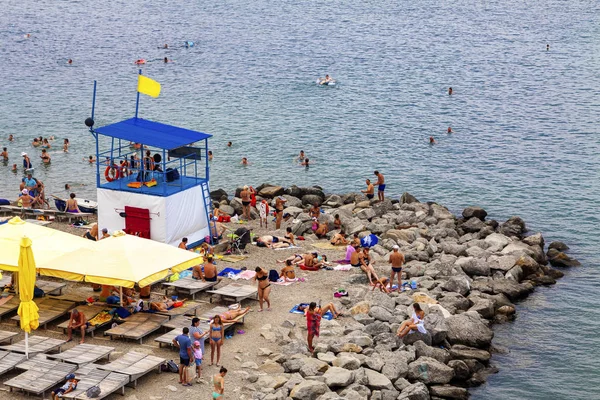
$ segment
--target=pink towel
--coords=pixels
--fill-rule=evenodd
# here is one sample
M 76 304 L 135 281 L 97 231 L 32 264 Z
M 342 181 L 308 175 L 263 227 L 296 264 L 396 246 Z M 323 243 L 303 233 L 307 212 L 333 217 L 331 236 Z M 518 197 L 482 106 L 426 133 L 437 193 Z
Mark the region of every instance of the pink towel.
M 238 275 L 240 279 L 249 280 L 253 278 L 256 274 L 256 272 L 255 271 L 247 270 L 242 272 Z

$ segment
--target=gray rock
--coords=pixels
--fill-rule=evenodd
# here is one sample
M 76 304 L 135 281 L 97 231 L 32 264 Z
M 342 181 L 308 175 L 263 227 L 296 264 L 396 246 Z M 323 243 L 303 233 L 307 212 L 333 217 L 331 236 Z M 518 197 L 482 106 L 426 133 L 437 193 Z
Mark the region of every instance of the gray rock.
M 526 226 L 524 221 L 518 216 L 514 216 L 509 218 L 506 222 L 499 226 L 498 231 L 503 234 L 510 237 L 515 236 L 520 238 L 526 230 Z
M 427 357 L 432 358 L 444 364 L 445 364 L 451 359 L 450 354 L 448 351 L 440 348 L 429 346 L 421 341 L 417 341 L 412 345 L 414 346 L 417 358 L 423 357 Z
M 258 193 L 259 196 L 265 198 L 273 198 L 284 194 L 284 188 L 280 186 L 266 186 L 261 189 Z
M 304 380 L 293 388 L 290 393 L 290 397 L 295 400 L 315 400 L 321 395 L 329 391 L 328 386 L 323 382 L 316 381 L 312 380 Z
M 343 205 L 344 205 L 344 201 L 342 199 L 339 195 L 332 195 L 328 197 L 327 197 L 325 201 L 325 205 L 335 208 L 339 207 Z
M 317 375 L 319 372 L 322 373 L 326 371 L 329 367 L 327 363 L 314 358 L 301 358 L 300 361 L 301 365 L 298 372 L 304 377 Z
M 553 248 L 548 251 L 548 260 L 553 267 L 576 267 L 582 265 L 579 261 L 573 258 L 562 252 L 560 252 Z
M 324 362 L 331 364 L 332 362 L 336 360 L 336 357 L 334 353 L 332 352 L 324 352 L 326 353 L 321 353 L 317 354 L 317 359 Z
M 227 215 L 231 216 L 235 215 L 235 209 L 229 205 L 220 205 L 219 208 L 220 211 L 227 214 Z
M 489 235 L 483 240 L 489 244 L 499 250 L 501 250 L 510 243 L 511 239 L 508 237 L 502 234 L 498 233 L 493 233 Z
M 385 308 L 391 311 L 395 309 L 395 299 L 389 295 L 385 293 L 378 291 L 369 291 L 365 296 L 365 301 L 369 302 L 373 305 L 377 305 Z
M 290 195 L 284 194 L 283 196 L 286 200 L 285 206 L 288 208 L 291 207 L 301 208 L 303 204 L 302 205 L 302 200 L 296 197 Z
M 469 232 L 471 233 L 478 232 L 483 228 L 485 227 L 485 224 L 479 219 L 475 217 L 472 217 L 460 225 L 464 232 Z
M 466 276 L 451 276 L 441 287 L 442 289 L 451 292 L 455 292 L 460 294 L 464 296 L 468 294 L 470 290 L 470 284 Z
M 336 360 L 334 360 L 332 364 L 333 366 L 343 368 L 349 370 L 355 370 L 359 369 L 361 365 L 361 361 L 357 357 L 350 355 L 339 355 Z
M 506 255 L 502 256 L 492 255 L 487 260 L 489 264 L 491 269 L 495 269 L 500 270 L 506 272 L 510 270 L 515 264 L 519 257 L 515 255 Z
M 393 240 L 397 243 L 402 242 L 412 243 L 416 239 L 416 235 L 413 230 L 405 229 L 401 230 L 397 229 L 389 230 L 382 235 L 382 239 L 386 239 L 388 238 Z
M 243 207 L 240 198 L 235 197 L 230 201 L 229 206 L 230 206 L 234 209 L 236 214 L 241 215 L 243 214 Z
M 469 219 L 473 217 L 480 219 L 482 221 L 486 219 L 487 213 L 483 208 L 477 207 L 468 207 L 463 210 L 462 215 L 465 219 Z
M 417 380 L 427 384 L 444 384 L 450 382 L 454 376 L 454 370 L 446 365 L 430 357 L 421 357 L 409 364 L 408 376 L 410 380 Z
M 376 215 L 375 211 L 371 208 L 365 208 L 356 213 L 356 217 L 363 220 L 369 220 L 375 217 Z
M 325 382 L 330 388 L 334 388 L 345 387 L 353 382 L 353 372 L 343 368 L 335 367 L 331 367 L 324 373 Z
M 370 336 L 359 333 L 357 334 L 353 334 L 346 336 L 344 340 L 346 343 L 350 343 L 355 344 L 361 347 L 371 347 L 373 344 L 373 340 Z
M 410 382 L 404 378 L 398 378 L 394 383 L 394 387 L 401 392 L 403 390 L 407 387 L 410 386 Z
M 455 263 L 455 266 L 460 267 L 467 275 L 472 276 L 491 276 L 491 271 L 489 265 L 481 260 L 470 257 L 459 257 Z M 473 249 L 471 248 L 466 251 L 468 254 L 468 250 Z
M 393 389 L 393 385 L 391 381 L 383 374 L 373 370 L 365 368 L 364 370 L 366 379 L 366 384 L 369 388 L 373 390 L 382 389 L 389 389 L 389 390 Z
M 354 319 L 358 322 L 364 325 L 368 325 L 372 324 L 375 320 L 376 319 L 372 317 L 367 314 L 360 313 L 353 316 Z
M 538 246 L 542 248 L 544 247 L 545 242 L 542 234 L 538 232 L 536 234 L 525 237 L 522 241 L 527 244 L 531 246 Z
M 475 359 L 482 362 L 488 362 L 491 357 L 490 353 L 486 351 L 471 347 L 462 345 L 454 345 L 450 350 L 450 355 L 452 359 L 466 360 L 467 359 Z
M 494 293 L 501 293 L 505 295 L 512 300 L 516 300 L 524 297 L 528 295 L 534 288 L 532 284 L 526 283 L 517 283 L 516 281 L 505 279 L 495 279 L 490 281 L 490 285 Z
M 393 317 L 392 313 L 387 309 L 376 305 L 372 306 L 369 312 L 369 315 L 377 320 L 387 322 L 389 322 Z
M 424 334 L 418 331 L 415 331 L 415 332 L 407 334 L 402 340 L 405 345 L 409 345 L 413 344 L 417 341 L 423 341 L 425 344 L 430 345 L 432 344 L 432 338 L 430 333 L 428 332 Z
M 484 347 L 489 346 L 493 337 L 493 332 L 487 325 L 478 313 L 472 312 L 468 312 L 461 314 L 453 315 L 446 319 L 446 323 L 448 328 L 447 339 L 452 345 L 459 344 L 474 347 Z
M 227 199 L 228 196 L 226 191 L 223 189 L 216 189 L 218 190 L 211 191 L 210 194 L 210 198 L 215 201 L 220 201 L 224 199 Z
M 454 219 L 454 215 L 445 207 L 434 203 L 430 205 L 430 215 L 439 220 L 442 219 Z
M 461 244 L 446 241 L 442 241 L 440 245 L 440 247 L 444 253 L 453 255 L 457 256 L 461 256 L 466 255 L 466 249 L 467 249 L 466 245 L 459 245 Z
M 401 197 L 400 199 L 400 203 L 403 204 L 417 203 L 419 202 L 418 199 L 409 193 L 408 192 L 404 192 Z
M 385 364 L 383 358 L 377 353 L 375 353 L 369 357 L 366 357 L 364 364 L 368 368 L 378 372 L 380 372 L 384 365 Z
M 302 196 L 301 200 L 303 205 L 312 205 L 316 203 L 320 205 L 323 201 L 322 197 L 315 195 L 311 194 L 307 194 Z
M 443 385 L 439 386 L 435 385 L 429 388 L 431 395 L 447 399 L 465 400 L 468 399 L 468 393 L 467 389 L 455 386 L 447 385 Z
M 565 252 L 563 251 L 569 250 L 569 246 L 562 242 L 558 241 L 554 241 L 550 243 L 547 250 L 554 249 L 560 252 Z
M 442 343 L 446 339 L 447 331 L 447 327 L 445 319 L 442 315 L 432 313 L 425 315 L 424 322 L 424 326 L 426 330 L 431 336 L 431 343 L 436 345 Z
M 379 321 L 376 321 L 364 327 L 364 332 L 371 336 L 376 336 L 383 333 L 389 333 L 390 331 L 390 327 L 388 323 L 383 322 Z
M 474 311 L 480 314 L 483 318 L 490 319 L 494 317 L 495 310 L 493 301 L 485 298 L 478 298 L 474 303 L 472 307 L 467 311 Z
M 460 360 L 452 360 L 447 363 L 449 367 L 453 368 L 454 372 L 454 376 L 456 380 L 463 381 L 467 380 L 471 374 L 469 367 L 464 361 Z
M 427 386 L 421 382 L 417 382 L 406 387 L 401 393 L 397 400 L 430 400 L 430 395 Z
M 381 371 L 382 374 L 392 381 L 394 381 L 401 377 L 406 377 L 408 370 L 408 364 L 406 358 L 399 355 L 402 353 L 394 353 L 392 357 L 388 357 L 385 359 L 385 363 Z

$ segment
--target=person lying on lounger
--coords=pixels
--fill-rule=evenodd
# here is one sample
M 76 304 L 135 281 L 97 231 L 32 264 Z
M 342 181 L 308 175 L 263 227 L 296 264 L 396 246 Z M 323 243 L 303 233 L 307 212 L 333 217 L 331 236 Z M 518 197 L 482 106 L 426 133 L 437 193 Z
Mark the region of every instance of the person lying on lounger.
M 58 400 L 63 397 L 63 394 L 67 394 L 77 389 L 78 380 L 75 377 L 75 375 L 71 373 L 71 374 L 67 375 L 65 384 L 51 393 L 51 400 Z
M 250 312 L 250 307 L 246 307 L 245 309 L 229 310 L 226 311 L 220 314 L 219 315 L 223 324 L 231 323 L 235 323 L 236 318 L 238 318 L 245 315 L 249 312 Z
M 162 301 L 152 302 L 150 304 L 150 309 L 153 310 L 161 312 L 165 312 L 169 310 L 169 308 L 173 307 L 174 303 L 174 301 L 168 297 L 164 296 Z M 182 300 L 177 300 L 183 302 L 187 299 L 180 299 Z

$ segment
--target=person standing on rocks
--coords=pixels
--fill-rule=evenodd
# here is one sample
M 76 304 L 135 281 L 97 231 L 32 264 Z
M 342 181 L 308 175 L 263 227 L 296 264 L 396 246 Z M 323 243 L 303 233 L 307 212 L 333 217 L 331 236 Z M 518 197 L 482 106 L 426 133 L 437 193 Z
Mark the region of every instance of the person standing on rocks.
M 394 244 L 393 250 L 389 257 L 389 262 L 391 265 L 390 288 L 393 286 L 394 276 L 397 275 L 398 285 L 398 290 L 400 293 L 402 286 L 402 266 L 405 261 L 403 254 L 399 252 L 399 246 Z
M 313 342 L 314 337 L 319 337 L 320 324 L 322 316 L 317 310 L 317 305 L 315 302 L 311 302 L 308 309 L 306 313 L 307 325 L 307 332 L 308 330 L 307 340 L 308 348 L 311 353 L 314 351 Z
M 374 187 L 370 180 L 371 179 L 366 179 L 367 190 L 361 190 L 361 192 L 365 194 L 368 200 L 372 200 L 374 197 Z
M 243 209 L 242 217 L 249 221 L 250 219 L 250 212 L 251 194 L 248 186 L 244 186 L 242 191 L 240 193 L 241 200 L 243 208 Z
M 284 205 L 287 201 L 284 197 L 280 196 L 278 196 L 275 201 L 276 224 L 276 229 L 280 229 L 282 217 L 283 217 L 283 213 Z
M 379 201 L 383 201 L 384 199 L 384 193 L 386 185 L 385 184 L 385 180 L 383 174 L 376 170 L 375 169 L 374 174 L 377 178 L 377 182 L 376 183 L 378 186 L 378 197 Z

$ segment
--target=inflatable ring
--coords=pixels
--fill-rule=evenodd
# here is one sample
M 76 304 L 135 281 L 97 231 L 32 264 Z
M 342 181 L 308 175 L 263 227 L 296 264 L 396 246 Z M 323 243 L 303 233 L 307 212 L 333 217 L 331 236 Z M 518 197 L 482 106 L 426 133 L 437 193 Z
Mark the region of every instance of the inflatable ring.
M 119 167 L 115 165 L 111 166 L 107 166 L 105 170 L 105 177 L 108 182 L 111 182 L 121 177 L 120 167 Z
M 139 65 L 141 65 L 146 64 L 146 60 L 144 59 L 139 59 L 135 61 L 134 64 Z

